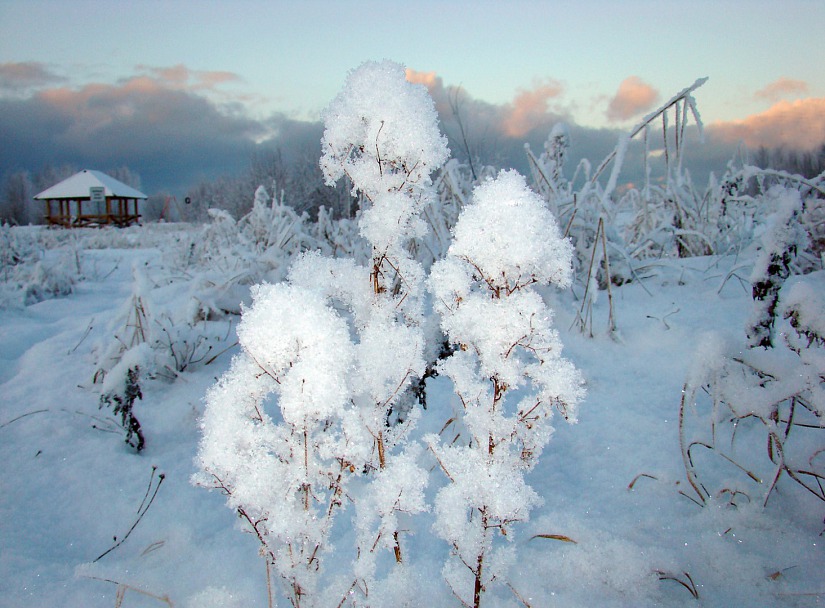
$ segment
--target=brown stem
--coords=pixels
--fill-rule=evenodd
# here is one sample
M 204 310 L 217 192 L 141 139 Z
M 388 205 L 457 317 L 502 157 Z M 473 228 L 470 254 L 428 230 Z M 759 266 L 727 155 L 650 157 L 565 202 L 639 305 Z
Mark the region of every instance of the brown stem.
M 484 587 L 482 583 L 483 566 L 485 555 L 484 545 L 483 544 L 481 550 L 477 558 L 476 570 L 474 571 L 475 577 L 473 603 L 473 608 L 480 608 L 481 596 L 484 590 Z M 482 525 L 483 535 L 486 540 L 488 528 L 488 520 L 486 511 L 483 507 L 480 511 L 482 518 Z

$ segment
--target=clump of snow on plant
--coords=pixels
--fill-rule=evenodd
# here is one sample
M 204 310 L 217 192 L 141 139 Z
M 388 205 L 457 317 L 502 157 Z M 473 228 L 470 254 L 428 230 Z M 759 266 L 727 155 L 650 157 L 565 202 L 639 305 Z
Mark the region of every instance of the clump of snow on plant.
M 584 393 L 581 375 L 561 354 L 562 346 L 552 323 L 552 313 L 532 286 L 552 284 L 569 286 L 572 272 L 572 246 L 563 239 L 551 213 L 518 173 L 509 170 L 479 186 L 458 219 L 447 258 L 433 265 L 429 282 L 442 327 L 450 342 L 457 346 L 456 352 L 440 364 L 438 370 L 452 380 L 463 409 L 460 418 L 467 435 L 461 442 L 443 443 L 436 434 L 424 438 L 450 482 L 436 494 L 434 531 L 451 546 L 454 559 L 446 562 L 443 573 L 454 594 L 466 605 L 478 605 L 479 594 L 494 581 L 501 579 L 515 559 L 514 549 L 495 540 L 503 534 L 510 541 L 512 524 L 529 520 L 529 511 L 542 501 L 524 479 L 524 472 L 534 467 L 553 430 L 549 422 L 556 408 L 571 422 L 576 420 L 577 406 Z
M 317 293 L 289 284 L 259 286 L 253 292 L 253 305 L 245 313 L 237 331 L 242 351 L 233 361 L 230 369 L 208 393 L 199 458 L 202 473 L 196 479 L 204 485 L 224 491 L 228 505 L 243 515 L 262 543 L 262 548 L 284 583 L 287 596 L 295 598 L 316 592 L 321 569 L 316 565 L 316 553 L 325 546 L 335 508 L 342 505 L 345 484 L 346 438 L 342 430 L 345 406 L 350 394 L 348 377 L 354 356 L 346 323 Z M 274 399 L 279 410 L 268 411 L 268 405 Z
M 450 249 L 450 255 L 456 258 L 472 261 L 477 270 L 484 273 L 483 279 L 495 287 L 510 290 L 529 283 L 553 284 L 563 288 L 569 286 L 572 279 L 572 247 L 568 241 L 560 238 L 560 231 L 554 218 L 540 198 L 527 187 L 524 178 L 515 171 L 504 171 L 494 180 L 487 180 L 474 191 L 473 204 L 465 208 L 455 229 L 455 240 Z
M 322 155 L 320 163 L 328 184 L 332 185 L 346 174 L 369 199 L 392 190 L 400 191 L 429 185 L 431 173 L 445 162 L 448 154 L 446 139 L 438 130 L 438 119 L 433 102 L 423 86 L 406 81 L 404 67 L 391 61 L 365 63 L 350 73 L 343 88 L 324 113 L 325 130 L 322 140 Z
M 351 365 L 352 348 L 345 322 L 314 292 L 285 284 L 256 286 L 252 291 L 255 306 L 245 312 L 238 330 L 239 344 L 250 357 L 278 382 L 279 402 L 281 412 L 286 423 L 297 424 L 302 418 L 323 419 L 336 415 L 348 396 L 347 377 Z
M 425 87 L 407 82 L 403 66 L 389 61 L 365 63 L 350 73 L 343 88 L 324 113 L 325 127 L 320 164 L 327 183 L 331 185 L 346 175 L 352 181 L 352 194 L 362 193 L 368 203 L 362 210 L 359 225 L 360 233 L 372 246 L 374 288 L 379 291 L 392 291 L 399 297 L 400 311 L 420 323 L 420 297 L 403 297 L 420 292 L 424 276 L 420 263 L 411 257 L 406 248 L 411 239 L 421 238 L 428 230 L 420 215 L 424 207 L 433 198 L 431 174 L 445 162 L 449 154 L 446 139 L 440 132 L 434 104 Z

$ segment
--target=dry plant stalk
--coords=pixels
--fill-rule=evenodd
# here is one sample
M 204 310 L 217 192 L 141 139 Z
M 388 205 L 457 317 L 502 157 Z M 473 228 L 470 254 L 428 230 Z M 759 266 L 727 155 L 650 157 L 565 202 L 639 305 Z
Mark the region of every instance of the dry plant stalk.
M 586 332 L 589 325 L 589 336 L 593 338 L 592 314 L 593 298 L 590 292 L 591 280 L 593 276 L 597 250 L 600 244 L 602 249 L 602 261 L 604 265 L 606 289 L 608 294 L 608 330 L 612 335 L 616 330 L 616 324 L 613 303 L 611 283 L 612 282 L 609 264 L 609 259 L 603 217 L 600 217 L 594 239 L 587 275 L 585 279 L 585 290 L 580 309 L 576 321 L 579 325 L 582 333 Z
M 529 540 L 532 540 L 538 538 L 548 539 L 561 541 L 566 543 L 579 544 L 575 540 L 567 536 L 558 534 L 550 534 L 540 533 L 532 536 Z
M 634 477 L 632 481 L 628 484 L 627 488 L 630 492 L 633 490 L 635 485 L 639 479 L 644 478 L 649 478 L 654 480 L 658 480 L 658 477 L 645 473 L 640 473 Z

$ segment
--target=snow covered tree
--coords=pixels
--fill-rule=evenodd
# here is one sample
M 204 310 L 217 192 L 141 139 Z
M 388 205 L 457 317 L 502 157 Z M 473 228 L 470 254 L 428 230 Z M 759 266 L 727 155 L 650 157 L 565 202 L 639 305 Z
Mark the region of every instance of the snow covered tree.
M 433 266 L 429 281 L 444 332 L 458 349 L 438 366 L 441 373 L 451 378 L 462 407 L 461 417 L 469 442 L 445 444 L 435 434 L 424 438 L 451 482 L 437 494 L 435 532 L 450 544 L 453 558 L 446 563 L 443 574 L 455 595 L 467 606 L 478 607 L 486 587 L 504 576 L 515 555 L 512 545 L 503 547 L 493 541 L 497 536 L 512 539 L 510 531 L 514 523 L 528 520 L 530 510 L 541 501 L 525 480 L 524 474 L 534 467 L 553 430 L 549 422 L 555 409 L 571 422 L 576 420 L 577 404 L 584 394 L 580 373 L 561 354 L 562 345 L 552 325 L 552 313 L 533 286 L 546 285 L 569 286 L 572 278 L 572 246 L 562 237 L 555 220 L 538 195 L 528 189 L 522 175 L 510 170 L 476 188 L 471 203 L 462 211 L 454 230 L 454 240 L 446 258 Z

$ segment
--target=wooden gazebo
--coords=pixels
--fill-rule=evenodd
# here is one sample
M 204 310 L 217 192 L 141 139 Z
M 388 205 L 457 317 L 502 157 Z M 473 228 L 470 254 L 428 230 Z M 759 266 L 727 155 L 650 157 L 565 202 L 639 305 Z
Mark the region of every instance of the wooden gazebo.
M 140 217 L 138 205 L 139 201 L 147 199 L 146 195 L 100 171 L 92 170 L 83 170 L 36 195 L 33 199 L 46 201 L 45 218 L 48 224 L 70 227 L 113 225 L 121 227 L 137 223 Z

